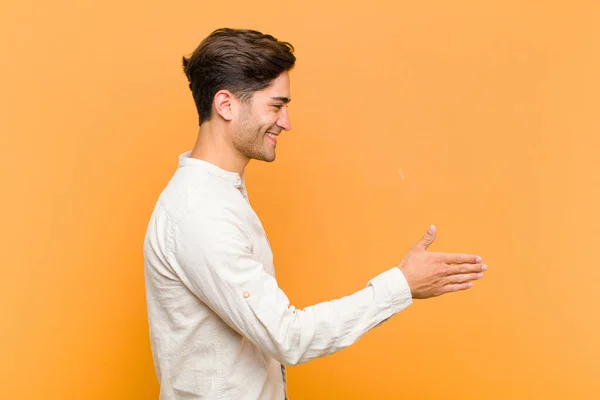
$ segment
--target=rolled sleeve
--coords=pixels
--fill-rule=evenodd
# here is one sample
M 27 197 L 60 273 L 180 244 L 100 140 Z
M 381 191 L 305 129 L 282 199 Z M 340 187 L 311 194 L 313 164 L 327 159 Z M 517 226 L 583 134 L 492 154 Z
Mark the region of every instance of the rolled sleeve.
M 369 284 L 379 287 L 380 285 L 387 292 L 392 314 L 396 314 L 412 304 L 412 297 L 410 288 L 406 279 L 401 271 L 397 266 L 369 280 Z

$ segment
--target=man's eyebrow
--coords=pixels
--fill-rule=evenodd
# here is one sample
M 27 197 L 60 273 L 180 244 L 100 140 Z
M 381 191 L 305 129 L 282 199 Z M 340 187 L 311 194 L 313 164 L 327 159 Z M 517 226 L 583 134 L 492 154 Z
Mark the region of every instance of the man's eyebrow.
M 281 101 L 287 104 L 288 103 L 292 100 L 291 99 L 286 97 L 272 97 L 273 100 L 276 100 Z

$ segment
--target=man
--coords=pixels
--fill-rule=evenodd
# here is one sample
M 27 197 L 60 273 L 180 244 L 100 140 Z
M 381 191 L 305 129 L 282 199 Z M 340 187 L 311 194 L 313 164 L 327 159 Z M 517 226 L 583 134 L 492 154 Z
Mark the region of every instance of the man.
M 411 304 L 413 298 L 426 298 L 469 288 L 486 268 L 479 257 L 467 254 L 449 254 L 425 252 L 436 236 L 434 225 L 410 250 L 398 265 L 371 279 L 364 289 L 343 298 L 298 310 L 292 305 L 275 280 L 272 252 L 261 223 L 248 201 L 243 172 L 250 159 L 274 162 L 278 135 L 291 129 L 286 105 L 291 100 L 289 72 L 296 62 L 292 46 L 271 36 L 249 30 L 220 29 L 209 35 L 183 64 L 199 114 L 200 127 L 196 144 L 191 151 L 180 155 L 178 169 L 160 196 L 151 217 L 144 244 L 146 286 L 150 332 L 154 361 L 161 388 L 160 400 L 187 399 L 283 400 L 287 398 L 285 366 L 300 364 L 338 351 L 354 343 L 367 332 Z

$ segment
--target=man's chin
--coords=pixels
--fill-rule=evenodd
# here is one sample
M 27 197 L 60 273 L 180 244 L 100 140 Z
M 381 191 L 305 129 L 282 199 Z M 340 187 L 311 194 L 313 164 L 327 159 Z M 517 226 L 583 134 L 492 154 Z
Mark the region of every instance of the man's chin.
M 275 154 L 269 155 L 264 155 L 264 154 L 258 157 L 253 157 L 253 159 L 270 163 L 275 161 L 276 157 L 276 155 Z
M 271 162 L 275 161 L 276 155 L 275 149 L 269 149 L 272 150 L 265 153 L 263 153 L 263 160 L 270 163 Z

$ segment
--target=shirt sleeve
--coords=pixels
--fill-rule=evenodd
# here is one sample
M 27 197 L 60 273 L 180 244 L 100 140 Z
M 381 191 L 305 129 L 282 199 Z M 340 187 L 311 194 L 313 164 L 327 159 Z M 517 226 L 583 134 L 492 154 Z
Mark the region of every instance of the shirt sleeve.
M 337 352 L 353 344 L 368 331 L 386 321 L 392 316 L 412 304 L 411 292 L 407 282 L 399 268 L 395 267 L 371 279 L 365 288 L 342 298 L 317 304 L 298 310 L 289 301 L 287 296 L 279 287 L 275 278 L 266 272 L 264 267 L 253 254 L 250 237 L 241 220 L 233 211 L 225 209 L 216 214 L 197 212 L 189 214 L 176 224 L 173 229 L 171 265 L 187 287 L 233 329 L 284 365 L 296 365 Z

